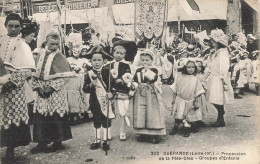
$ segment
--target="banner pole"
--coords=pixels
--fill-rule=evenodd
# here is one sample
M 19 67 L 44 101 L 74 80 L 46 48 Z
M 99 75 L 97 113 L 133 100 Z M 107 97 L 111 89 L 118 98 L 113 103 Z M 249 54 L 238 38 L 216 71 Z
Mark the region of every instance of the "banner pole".
M 137 41 L 137 39 L 136 36 L 137 38 L 136 33 L 136 6 L 137 0 L 134 0 L 134 39 L 136 43 Z
M 165 51 L 166 47 L 165 48 L 166 39 L 166 31 L 167 27 L 168 13 L 168 0 L 165 0 L 165 4 L 164 15 L 164 20 L 165 20 L 163 28 L 165 28 L 163 30 L 163 34 L 162 41 L 161 44 L 162 42 L 162 47 Z

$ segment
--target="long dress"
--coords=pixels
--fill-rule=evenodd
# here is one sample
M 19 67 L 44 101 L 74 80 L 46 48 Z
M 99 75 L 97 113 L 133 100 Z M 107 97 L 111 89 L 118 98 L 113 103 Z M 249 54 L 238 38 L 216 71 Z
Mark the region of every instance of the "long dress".
M 229 54 L 227 48 L 221 48 L 214 53 L 211 58 L 211 61 L 209 65 L 211 72 L 208 78 L 208 88 L 206 94 L 207 101 L 213 104 L 223 105 L 232 103 L 234 101 L 233 90 L 231 83 L 229 72 L 230 65 Z M 222 80 L 224 80 L 228 87 L 228 90 L 224 90 L 224 86 Z
M 32 84 L 31 83 L 33 89 L 38 88 L 46 88 L 53 87 L 54 91 L 49 98 L 41 98 L 38 94 L 35 101 L 34 108 L 35 117 L 34 115 L 33 136 L 33 142 L 45 142 L 49 143 L 55 141 L 64 141 L 72 138 L 71 129 L 69 124 L 68 111 L 69 111 L 67 97 L 67 93 L 65 87 L 69 77 L 75 76 L 75 73 L 72 72 L 66 59 L 59 51 L 50 53 L 46 50 L 41 53 L 41 55 L 37 67 L 36 71 L 33 75 Z
M 162 106 L 162 98 L 161 96 L 162 92 L 161 85 L 159 79 L 158 69 L 154 68 L 150 68 L 146 73 L 143 68 L 138 68 L 134 76 L 134 81 L 136 86 L 138 86 L 135 94 L 133 100 L 130 105 L 131 111 L 133 111 L 133 121 L 134 133 L 140 134 L 155 135 L 166 135 L 165 122 L 164 114 Z
M 27 106 L 26 101 L 24 84 L 26 80 L 31 74 L 32 69 L 35 69 L 35 65 L 33 57 L 29 46 L 19 37 L 14 37 L 4 36 L 0 38 L 1 44 L 1 51 L 0 56 L 4 63 L 7 73 L 11 75 L 11 82 L 16 86 L 8 90 L 1 94 L 1 115 L 0 113 L 1 121 L 1 146 L 14 146 L 14 147 L 27 145 L 31 142 L 30 130 L 28 124 L 28 119 L 29 119 Z
M 194 109 L 193 101 L 194 103 L 195 98 L 205 93 L 201 83 L 197 77 L 193 75 L 179 74 L 178 75 L 175 81 L 171 87 L 171 88 L 173 92 L 176 96 L 175 103 L 173 107 L 173 114 L 176 120 L 177 119 L 185 119 L 189 122 L 192 122 L 202 120 L 202 108 Z

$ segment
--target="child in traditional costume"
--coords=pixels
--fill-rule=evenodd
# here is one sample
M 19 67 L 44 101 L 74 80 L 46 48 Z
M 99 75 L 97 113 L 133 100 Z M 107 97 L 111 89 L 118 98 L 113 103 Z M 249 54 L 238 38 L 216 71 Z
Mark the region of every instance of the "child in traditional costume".
M 138 141 L 143 142 L 150 136 L 152 137 L 152 143 L 157 144 L 161 142 L 160 135 L 166 135 L 165 123 L 164 114 L 162 106 L 162 96 L 161 98 L 162 91 L 161 84 L 157 67 L 154 66 L 154 60 L 155 56 L 153 51 L 149 49 L 140 52 L 140 60 L 142 67 L 137 69 L 133 79 L 136 90 L 133 100 L 132 108 L 133 112 L 133 121 L 134 133 L 141 135 L 138 137 Z
M 87 102 L 89 102 L 89 108 L 93 114 L 93 122 L 95 130 L 95 141 L 91 144 L 90 149 L 97 149 L 101 147 L 101 126 L 103 129 L 103 136 L 104 134 L 103 141 L 104 139 L 103 146 L 103 150 L 109 150 L 109 140 L 111 140 L 111 124 L 112 120 L 115 116 L 114 111 L 111 110 L 113 105 L 110 99 L 114 96 L 111 94 L 110 88 L 112 77 L 110 76 L 109 67 L 103 67 L 105 60 L 112 58 L 100 47 L 95 47 L 95 49 L 91 55 L 89 55 L 91 63 L 93 68 L 85 74 L 83 91 L 87 94 Z
M 178 131 L 179 124 L 183 122 L 184 126 L 184 132 L 183 136 L 185 137 L 189 137 L 190 135 L 190 131 L 191 123 L 195 124 L 196 126 L 195 122 L 198 121 L 202 120 L 202 114 L 201 109 L 199 105 L 199 99 L 201 95 L 205 93 L 205 91 L 201 83 L 196 75 L 197 68 L 195 59 L 189 58 L 187 58 L 183 60 L 183 67 L 181 70 L 182 73 L 177 76 L 175 81 L 171 88 L 173 92 L 173 113 L 175 117 L 175 121 L 174 126 L 170 134 L 175 135 Z
M 34 114 L 33 137 L 33 141 L 38 143 L 37 146 L 30 150 L 32 154 L 43 152 L 52 152 L 63 149 L 62 141 L 64 141 L 72 138 L 71 129 L 69 123 L 68 111 L 69 111 L 68 105 L 66 88 L 66 84 L 71 77 L 75 76 L 75 72 L 72 71 L 68 62 L 63 54 L 59 51 L 59 47 L 60 39 L 59 34 L 54 32 L 50 32 L 46 38 L 47 44 L 46 49 L 42 50 L 40 56 L 35 73 L 33 74 L 31 87 L 32 86 L 33 90 L 37 92 L 37 97 L 34 104 Z M 48 149 L 47 145 L 52 142 L 54 143 Z
M 113 43 L 113 47 L 112 51 L 114 59 L 111 63 L 106 65 L 107 68 L 110 64 L 111 66 L 111 71 L 114 82 L 112 85 L 112 89 L 113 89 L 115 93 L 114 97 L 116 102 L 116 108 L 119 112 L 120 118 L 120 129 L 119 127 L 120 135 L 120 140 L 124 141 L 125 139 L 126 141 L 126 134 L 125 129 L 126 123 L 129 127 L 130 126 L 130 122 L 128 117 L 129 113 L 129 95 L 131 88 L 131 79 L 132 79 L 130 62 L 128 61 L 132 61 L 134 56 L 135 55 L 137 51 L 137 47 L 135 43 L 130 41 L 129 41 L 120 40 Z

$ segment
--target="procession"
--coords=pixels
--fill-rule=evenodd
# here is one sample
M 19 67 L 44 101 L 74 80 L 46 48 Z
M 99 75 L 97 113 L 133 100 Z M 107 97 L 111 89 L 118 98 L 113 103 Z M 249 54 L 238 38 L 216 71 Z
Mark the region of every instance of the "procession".
M 259 117 L 260 49 L 259 2 L 255 0 L 224 0 L 220 1 L 184 0 L 88 0 L 84 1 L 58 0 L 43 1 L 37 0 L 1 0 L 0 74 L 1 138 L 1 163 L 148 163 L 186 163 L 206 163 L 215 159 L 217 163 L 242 162 L 259 163 Z

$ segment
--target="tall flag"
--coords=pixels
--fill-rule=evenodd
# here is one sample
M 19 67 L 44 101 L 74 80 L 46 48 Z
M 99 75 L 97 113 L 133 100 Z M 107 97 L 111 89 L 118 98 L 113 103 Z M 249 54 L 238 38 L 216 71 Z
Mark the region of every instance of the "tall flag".
M 166 0 L 135 0 L 135 37 L 142 39 L 143 37 L 146 39 L 151 40 L 154 38 L 158 39 L 162 37 L 163 33 L 165 16 L 166 6 Z
M 192 9 L 192 10 L 199 11 L 200 13 L 200 9 L 198 5 L 195 0 L 187 0 L 188 3 Z

